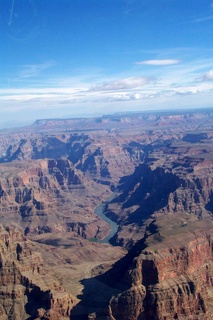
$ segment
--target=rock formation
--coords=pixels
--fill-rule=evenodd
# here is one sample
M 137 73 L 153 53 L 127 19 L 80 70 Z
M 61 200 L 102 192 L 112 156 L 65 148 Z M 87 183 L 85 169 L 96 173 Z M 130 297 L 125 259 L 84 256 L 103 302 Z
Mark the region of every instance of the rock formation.
M 0 182 L 0 208 L 1 212 L 0 221 L 5 225 L 10 217 L 13 223 L 17 223 L 25 229 L 25 234 L 32 233 L 55 232 L 64 231 L 66 232 L 70 230 L 75 231 L 85 238 L 92 238 L 96 236 L 101 238 L 108 233 L 108 225 L 98 217 L 94 215 L 93 211 L 96 205 L 109 194 L 109 188 L 104 186 L 97 186 L 96 182 L 91 182 L 87 179 L 82 177 L 82 173 L 73 167 L 69 160 L 62 160 L 48 159 L 50 160 L 16 162 L 2 165 L 2 172 Z M 60 215 L 58 213 L 60 207 Z
M 212 124 L 213 114 L 211 110 L 187 112 L 162 112 L 156 113 L 118 114 L 90 119 L 51 119 L 37 120 L 32 126 L 0 132 L 0 221 L 1 226 L 0 239 L 1 282 L 0 289 L 0 319 L 62 319 L 71 316 L 72 320 L 86 319 L 110 320 L 175 319 L 211 320 L 212 310 L 212 227 L 213 201 L 213 137 Z M 97 242 L 109 233 L 110 226 L 93 212 L 98 205 L 104 206 L 106 215 L 119 224 L 118 231 L 111 240 L 111 244 L 122 246 L 127 249 Z
M 69 319 L 70 312 L 75 301 L 74 297 L 63 289 L 60 284 L 49 275 L 47 270 L 43 264 L 43 260 L 40 253 L 31 250 L 29 240 L 22 236 L 20 231 L 12 227 L 7 227 L 6 229 L 0 226 L 0 307 L 0 311 L 1 319 L 18 319 L 47 319 L 51 320 L 62 319 Z
M 189 215 L 180 214 L 179 218 L 177 215 L 158 218 L 157 221 L 152 221 L 147 229 L 143 240 L 135 253 L 135 257 L 131 261 L 131 265 L 125 272 L 123 277 L 115 286 L 126 288 L 116 296 L 112 297 L 109 305 L 110 315 L 110 319 L 137 320 L 142 319 L 146 320 L 189 319 L 211 319 L 213 308 L 212 292 L 213 278 L 213 223 L 206 220 L 199 220 Z
M 117 236 L 113 241 L 118 244 L 130 247 L 141 238 L 141 233 L 144 233 L 143 223 L 151 216 L 155 216 L 185 212 L 195 215 L 200 218 L 205 217 L 211 217 L 213 213 L 212 201 L 213 187 L 213 162 L 211 158 L 212 150 L 212 137 L 209 133 L 208 139 L 205 135 L 201 135 L 203 141 L 199 141 L 200 137 L 196 143 L 196 148 L 189 143 L 183 150 L 182 146 L 186 142 L 173 143 L 167 146 L 157 145 L 151 149 L 140 165 L 136 166 L 134 173 L 128 176 L 121 178 L 118 188 L 117 195 L 109 205 L 107 215 L 113 219 L 119 221 L 119 230 Z M 203 150 L 205 142 L 205 153 Z

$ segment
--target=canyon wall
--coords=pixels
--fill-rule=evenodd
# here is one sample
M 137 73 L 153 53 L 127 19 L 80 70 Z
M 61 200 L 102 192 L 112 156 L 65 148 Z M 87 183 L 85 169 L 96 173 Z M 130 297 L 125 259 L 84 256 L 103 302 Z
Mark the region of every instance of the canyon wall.
M 5 164 L 1 166 L 0 191 L 0 220 L 2 224 L 6 225 L 9 218 L 12 224 L 19 224 L 24 230 L 25 235 L 29 233 L 60 232 L 62 231 L 67 232 L 71 231 L 80 234 L 83 238 L 94 238 L 96 235 L 101 238 L 108 233 L 109 228 L 107 223 L 102 220 L 93 213 L 95 206 L 110 193 L 109 187 L 105 186 L 100 186 L 95 182 L 89 180 L 83 176 L 82 172 L 75 168 L 69 160 L 65 159 L 46 159 L 44 160 L 13 162 L 12 164 Z
M 110 319 L 137 320 L 142 319 L 146 320 L 187 319 L 211 319 L 213 308 L 212 292 L 213 278 L 213 224 L 206 220 L 202 221 L 188 215 L 181 214 L 178 219 L 175 215 L 168 218 L 160 217 L 147 228 L 144 240 L 144 248 L 132 260 L 131 266 L 127 269 L 123 277 L 117 285 L 117 287 L 127 286 L 125 290 L 116 296 L 112 297 L 109 305 Z
M 60 319 L 62 320 L 69 319 L 70 313 L 75 301 L 75 298 L 61 287 L 60 283 L 53 279 L 45 267 L 40 253 L 31 250 L 30 241 L 23 237 L 18 229 L 11 227 L 4 228 L 0 225 L 0 307 L 0 313 L 1 319 L 36 319 L 46 319 L 53 320 Z

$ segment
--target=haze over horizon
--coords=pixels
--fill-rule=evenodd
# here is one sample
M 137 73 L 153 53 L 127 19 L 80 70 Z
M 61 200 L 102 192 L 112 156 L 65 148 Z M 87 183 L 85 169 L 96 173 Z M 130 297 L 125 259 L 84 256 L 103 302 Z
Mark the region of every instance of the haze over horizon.
M 116 112 L 154 110 L 168 110 L 190 108 L 213 107 L 213 49 L 212 44 L 213 22 L 213 1 L 205 0 L 190 1 L 164 0 L 60 0 L 0 0 L 0 32 L 2 43 L 0 63 L 1 76 L 0 83 L 0 127 L 17 123 L 30 123 L 40 118 L 55 118 L 100 115 Z

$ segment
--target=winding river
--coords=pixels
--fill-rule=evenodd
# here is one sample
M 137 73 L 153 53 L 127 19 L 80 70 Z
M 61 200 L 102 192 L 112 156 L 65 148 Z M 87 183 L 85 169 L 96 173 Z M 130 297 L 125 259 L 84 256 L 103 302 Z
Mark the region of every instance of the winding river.
M 110 225 L 110 229 L 111 229 L 109 233 L 106 237 L 101 240 L 99 240 L 96 242 L 103 243 L 109 243 L 109 241 L 116 233 L 118 229 L 118 225 L 117 223 L 113 221 L 104 214 L 104 210 L 107 203 L 109 203 L 114 197 L 115 199 L 116 194 L 114 193 L 106 200 L 97 206 L 95 210 L 94 209 L 95 214 L 96 214 L 100 217 Z

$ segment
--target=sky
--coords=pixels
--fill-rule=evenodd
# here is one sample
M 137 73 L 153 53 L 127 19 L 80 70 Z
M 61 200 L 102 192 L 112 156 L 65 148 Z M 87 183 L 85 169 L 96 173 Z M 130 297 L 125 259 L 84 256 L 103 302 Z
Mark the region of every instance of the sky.
M 32 123 L 37 119 L 48 118 L 80 117 L 95 116 L 117 112 L 157 110 L 169 110 L 213 107 L 213 1 L 208 0 L 19 0 L 0 0 L 0 127 L 11 126 Z

